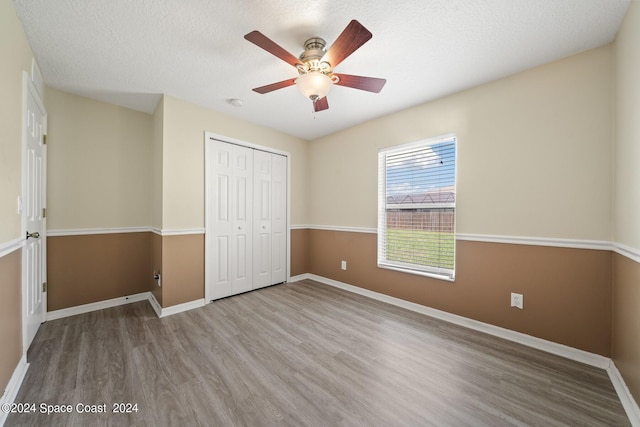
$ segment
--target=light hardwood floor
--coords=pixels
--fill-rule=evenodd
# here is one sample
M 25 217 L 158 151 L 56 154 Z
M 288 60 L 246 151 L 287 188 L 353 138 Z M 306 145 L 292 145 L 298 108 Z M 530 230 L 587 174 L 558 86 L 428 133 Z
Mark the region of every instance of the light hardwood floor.
M 54 415 L 34 414 L 9 415 L 6 425 L 69 425 L 228 426 L 234 425 L 349 426 L 624 426 L 630 424 L 605 371 L 565 359 L 308 280 L 267 288 L 214 302 L 202 308 L 159 319 L 146 301 L 49 322 L 42 326 L 28 355 L 31 365 L 16 401 L 53 404 L 73 404 L 74 413 Z M 74 411 L 76 403 L 107 404 L 108 412 L 115 403 L 137 403 L 137 414 L 80 414 Z

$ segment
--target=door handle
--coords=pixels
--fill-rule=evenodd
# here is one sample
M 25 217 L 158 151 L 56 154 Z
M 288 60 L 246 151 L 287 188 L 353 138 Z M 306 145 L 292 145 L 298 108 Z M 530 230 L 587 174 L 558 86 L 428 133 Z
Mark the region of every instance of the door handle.
M 39 238 L 40 236 L 39 232 L 37 232 L 31 233 L 27 231 L 26 234 L 26 239 L 31 238 Z

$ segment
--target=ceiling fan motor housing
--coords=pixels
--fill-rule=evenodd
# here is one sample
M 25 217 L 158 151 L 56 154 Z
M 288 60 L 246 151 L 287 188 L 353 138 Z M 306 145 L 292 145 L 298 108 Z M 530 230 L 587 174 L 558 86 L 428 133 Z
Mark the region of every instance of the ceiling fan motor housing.
M 304 45 L 305 51 L 301 54 L 299 58 L 304 62 L 312 61 L 315 60 L 319 61 L 323 57 L 326 52 L 325 48 L 326 44 L 325 40 L 321 38 L 317 37 L 313 37 L 305 41 Z
M 332 71 L 331 64 L 325 61 L 320 60 L 325 56 L 326 52 L 325 48 L 326 44 L 325 40 L 319 37 L 313 37 L 306 40 L 304 44 L 305 50 L 298 58 L 303 62 L 297 66 L 297 68 L 300 74 L 306 74 L 310 72 L 316 71 L 329 76 Z

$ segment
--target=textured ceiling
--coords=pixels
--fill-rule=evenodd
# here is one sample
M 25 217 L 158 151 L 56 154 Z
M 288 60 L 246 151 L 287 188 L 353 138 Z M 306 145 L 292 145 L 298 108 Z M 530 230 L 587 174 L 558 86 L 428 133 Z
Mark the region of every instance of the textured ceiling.
M 611 42 L 620 26 L 630 0 L 397 0 L 393 2 L 377 0 L 268 0 L 223 1 L 214 0 L 14 0 L 18 15 L 22 22 L 47 85 L 58 89 L 151 113 L 163 93 L 309 140 L 400 110 Z M 293 86 L 260 96 L 250 89 L 297 76 L 295 68 L 245 40 L 244 34 L 257 29 L 297 57 L 303 51 L 303 41 L 313 36 L 323 37 L 329 46 L 352 19 L 356 19 L 373 33 L 373 38 L 337 67 L 336 72 L 385 78 L 388 82 L 380 94 L 375 94 L 344 87 L 334 87 L 328 97 L 331 109 L 313 114 L 311 103 Z M 234 107 L 227 101 L 233 98 L 242 99 L 244 107 Z

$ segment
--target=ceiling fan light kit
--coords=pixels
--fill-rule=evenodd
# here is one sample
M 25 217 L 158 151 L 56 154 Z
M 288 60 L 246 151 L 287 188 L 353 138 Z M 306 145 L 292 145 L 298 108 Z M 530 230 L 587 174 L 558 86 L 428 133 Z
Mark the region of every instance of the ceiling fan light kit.
M 318 71 L 311 71 L 301 75 L 296 80 L 296 85 L 302 94 L 314 102 L 321 98 L 324 98 L 330 91 L 333 85 L 332 79 L 325 74 Z
M 299 77 L 252 89 L 257 92 L 263 94 L 295 84 L 303 95 L 313 101 L 314 111 L 321 111 L 329 108 L 326 97 L 334 84 L 376 93 L 380 92 L 386 82 L 386 79 L 373 78 L 361 76 L 343 75 L 333 73 L 333 69 L 341 62 L 370 39 L 373 35 L 356 20 L 352 20 L 329 49 L 325 51 L 326 41 L 319 37 L 313 37 L 305 41 L 304 45 L 305 51 L 297 58 L 258 31 L 254 31 L 243 36 L 249 41 L 297 68 Z

